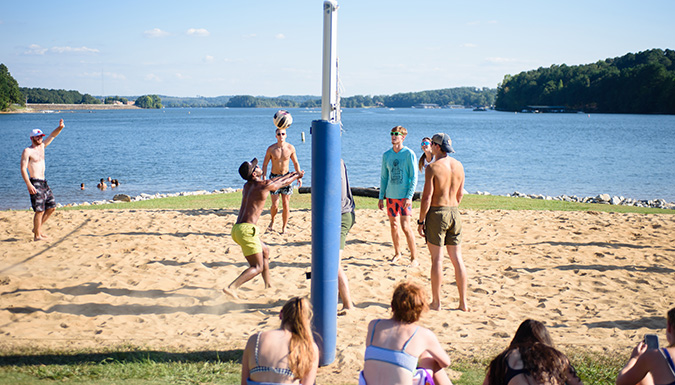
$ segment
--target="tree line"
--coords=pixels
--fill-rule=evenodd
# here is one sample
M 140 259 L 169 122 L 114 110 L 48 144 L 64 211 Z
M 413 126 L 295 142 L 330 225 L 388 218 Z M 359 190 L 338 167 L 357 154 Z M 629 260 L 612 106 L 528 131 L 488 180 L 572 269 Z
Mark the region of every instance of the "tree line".
M 386 107 L 395 107 L 400 108 L 413 107 L 420 104 L 435 104 L 440 107 L 451 105 L 472 106 L 489 106 L 494 104 L 497 90 L 488 88 L 460 87 L 456 88 L 404 93 L 399 93 L 391 95 L 360 95 L 341 98 L 340 103 L 343 108 Z M 229 97 L 207 98 L 203 97 L 193 98 L 183 98 L 165 97 L 167 107 L 221 107 L 244 108 L 312 108 L 321 106 L 321 99 L 317 96 L 292 96 L 286 95 L 278 97 L 269 97 L 246 95 L 239 95 Z
M 573 66 L 559 65 L 522 72 L 516 75 L 506 75 L 496 89 L 468 87 L 453 88 L 388 95 L 360 95 L 342 98 L 340 102 L 343 108 L 381 107 L 413 107 L 420 104 L 434 104 L 440 107 L 451 105 L 472 106 L 482 106 L 495 105 L 496 109 L 504 111 L 520 111 L 530 106 L 561 106 L 568 110 L 608 113 L 652 113 L 675 114 L 675 50 L 652 49 L 635 54 L 629 53 L 621 57 L 605 59 L 591 64 Z M 99 104 L 100 100 L 88 94 L 83 95 L 76 91 L 50 90 L 39 88 L 20 88 L 4 64 L 0 64 L 0 109 L 5 110 L 14 104 L 22 106 L 26 103 Z M 320 97 L 308 96 L 282 96 L 274 98 L 248 95 L 237 95 L 212 98 L 184 98 L 166 97 L 165 107 L 197 107 L 290 108 L 295 107 L 308 108 L 321 106 Z M 138 106 L 144 108 L 162 108 L 162 99 L 156 95 L 144 95 L 135 100 Z M 118 97 L 108 97 L 106 102 L 123 99 Z
M 629 53 L 621 57 L 610 58 L 586 65 L 568 66 L 564 64 L 523 72 L 513 76 L 507 74 L 497 90 L 495 108 L 504 111 L 520 111 L 528 106 L 562 106 L 567 109 L 587 112 L 610 113 L 644 113 L 675 114 L 675 51 L 671 50 L 652 49 L 635 54 Z
M 81 94 L 80 92 L 73 90 L 67 90 L 59 89 L 59 90 L 40 88 L 29 88 L 21 87 L 20 90 L 24 97 L 27 103 L 58 104 L 101 104 L 102 101 L 88 94 Z

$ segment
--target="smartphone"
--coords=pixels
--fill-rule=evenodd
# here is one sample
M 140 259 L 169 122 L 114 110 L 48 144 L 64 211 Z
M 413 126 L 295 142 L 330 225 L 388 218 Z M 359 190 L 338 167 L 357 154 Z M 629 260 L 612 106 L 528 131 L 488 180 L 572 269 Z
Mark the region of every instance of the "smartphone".
M 644 337 L 644 342 L 647 346 L 647 349 L 651 350 L 660 348 L 659 347 L 659 343 L 658 336 L 654 334 L 646 334 Z

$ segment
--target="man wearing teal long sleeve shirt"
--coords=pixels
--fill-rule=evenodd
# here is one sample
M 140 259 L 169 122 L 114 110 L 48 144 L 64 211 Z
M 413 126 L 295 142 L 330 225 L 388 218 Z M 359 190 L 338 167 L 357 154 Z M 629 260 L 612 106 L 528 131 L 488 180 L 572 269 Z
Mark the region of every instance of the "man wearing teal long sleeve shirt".
M 412 215 L 412 201 L 416 186 L 418 176 L 416 155 L 412 150 L 402 144 L 407 134 L 407 129 L 398 125 L 390 131 L 392 148 L 384 153 L 382 159 L 381 180 L 378 206 L 381 211 L 384 207 L 386 198 L 387 213 L 389 220 L 392 239 L 394 247 L 394 257 L 390 260 L 395 263 L 401 255 L 399 244 L 399 216 L 400 218 L 400 226 L 406 238 L 411 254 L 410 268 L 418 265 L 414 233 L 410 223 L 410 219 Z

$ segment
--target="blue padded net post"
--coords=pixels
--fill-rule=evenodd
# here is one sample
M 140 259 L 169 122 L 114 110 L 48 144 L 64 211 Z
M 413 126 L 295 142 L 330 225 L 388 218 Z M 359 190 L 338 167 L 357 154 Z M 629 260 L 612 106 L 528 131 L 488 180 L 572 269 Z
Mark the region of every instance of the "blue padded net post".
M 337 299 L 338 295 L 337 280 L 341 219 L 341 176 L 340 161 L 341 157 L 340 124 L 321 120 L 312 121 L 312 167 L 311 190 L 312 218 L 312 244 L 311 301 L 313 306 L 315 331 L 318 335 L 317 341 L 320 351 L 320 366 L 326 366 L 334 361 L 337 335 Z

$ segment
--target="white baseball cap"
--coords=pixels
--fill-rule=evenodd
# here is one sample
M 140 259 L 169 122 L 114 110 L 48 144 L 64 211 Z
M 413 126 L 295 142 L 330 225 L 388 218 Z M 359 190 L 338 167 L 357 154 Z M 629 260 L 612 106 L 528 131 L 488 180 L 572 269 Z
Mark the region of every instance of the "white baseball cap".
M 39 129 L 33 129 L 31 133 L 30 138 L 36 137 L 40 136 L 41 137 L 47 136 Z

